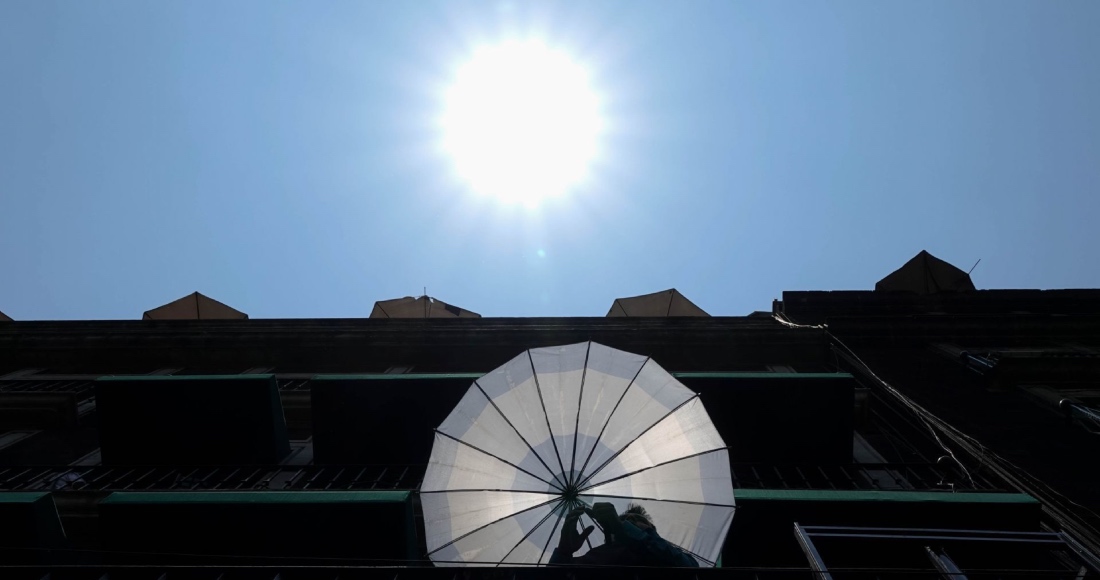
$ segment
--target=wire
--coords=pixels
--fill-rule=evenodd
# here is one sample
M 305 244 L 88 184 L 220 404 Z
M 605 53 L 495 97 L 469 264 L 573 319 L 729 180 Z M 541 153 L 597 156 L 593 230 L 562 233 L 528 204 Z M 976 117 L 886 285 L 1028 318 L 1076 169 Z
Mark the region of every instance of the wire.
M 971 485 L 975 485 L 974 479 L 963 463 L 958 459 L 954 453 L 942 440 L 933 427 L 929 417 L 938 422 L 942 422 L 936 417 L 903 394 L 879 376 L 851 349 L 832 333 L 827 331 L 827 335 L 845 350 L 869 375 L 883 386 L 889 392 L 896 397 L 907 407 L 914 412 L 932 435 L 938 445 L 961 469 Z M 982 460 L 984 463 L 984 446 L 983 448 Z
M 827 324 L 813 325 L 807 325 L 794 323 L 788 319 L 781 313 L 773 313 L 773 319 L 790 328 L 822 329 L 828 329 Z
M 864 372 L 915 414 L 926 425 L 940 447 L 946 451 L 951 459 L 957 463 L 973 485 L 973 480 L 968 470 L 936 433 L 936 429 L 969 454 L 979 460 L 979 469 L 990 461 L 997 474 L 1019 490 L 1028 493 L 1042 493 L 1049 497 L 1043 502 L 1045 512 L 1065 529 L 1072 529 L 1089 534 L 1095 539 L 1100 533 L 1090 522 L 1063 513 L 1073 514 L 1063 504 L 1068 504 L 1093 518 L 1100 518 L 1095 511 L 1069 498 L 1017 465 L 985 447 L 981 442 L 944 421 L 902 393 L 875 373 L 851 348 L 829 331 L 827 325 L 800 325 L 780 318 L 781 314 L 775 314 L 775 319 L 786 326 L 793 328 L 820 328 L 825 330 L 828 337 L 845 350 Z M 1100 547 L 1095 544 L 1090 546 L 1094 551 Z

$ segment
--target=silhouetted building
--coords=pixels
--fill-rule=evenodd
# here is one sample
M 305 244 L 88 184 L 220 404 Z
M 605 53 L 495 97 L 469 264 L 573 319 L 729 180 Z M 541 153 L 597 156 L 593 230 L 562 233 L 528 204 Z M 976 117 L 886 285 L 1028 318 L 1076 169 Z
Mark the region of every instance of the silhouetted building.
M 528 348 L 590 341 L 651 357 L 700 396 L 730 451 L 737 509 L 718 570 L 575 570 L 574 577 L 670 577 L 807 578 L 812 567 L 838 578 L 946 577 L 956 568 L 982 579 L 995 569 L 1010 577 L 1088 578 L 1098 573 L 1095 474 L 1096 441 L 1090 385 L 1096 371 L 1100 291 L 865 292 L 786 292 L 771 316 L 672 316 L 666 300 L 664 315 L 554 318 L 207 319 L 38 322 L 17 321 L 0 325 L 0 558 L 0 577 L 142 578 L 361 578 L 453 577 L 455 572 L 427 566 L 417 493 L 437 427 L 475 379 Z M 562 569 L 518 569 L 509 575 L 565 578 Z M 501 577 L 498 569 L 472 569 L 467 578 Z

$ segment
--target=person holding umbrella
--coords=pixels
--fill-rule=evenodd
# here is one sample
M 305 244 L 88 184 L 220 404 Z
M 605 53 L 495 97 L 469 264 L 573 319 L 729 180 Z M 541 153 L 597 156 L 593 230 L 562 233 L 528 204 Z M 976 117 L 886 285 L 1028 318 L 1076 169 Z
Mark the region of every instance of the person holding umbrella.
M 630 504 L 621 516 L 611 503 L 597 502 L 591 508 L 581 507 L 572 510 L 565 519 L 558 545 L 548 562 L 553 565 L 605 566 L 698 567 L 696 560 L 674 545 L 660 537 L 651 519 L 642 506 Z M 582 532 L 578 529 L 579 519 L 582 514 L 587 514 L 601 527 L 607 543 L 593 548 L 579 558 L 572 555 L 582 547 L 595 526 L 589 526 Z

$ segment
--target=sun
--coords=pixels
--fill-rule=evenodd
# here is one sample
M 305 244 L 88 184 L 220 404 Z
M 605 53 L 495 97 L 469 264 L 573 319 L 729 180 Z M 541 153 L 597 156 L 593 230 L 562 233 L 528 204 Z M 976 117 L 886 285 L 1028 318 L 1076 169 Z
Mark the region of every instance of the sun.
M 596 156 L 603 125 L 597 95 L 590 86 L 588 72 L 566 54 L 536 42 L 509 42 L 476 51 L 471 60 L 458 69 L 446 94 L 442 120 L 443 146 L 453 161 L 457 174 L 474 191 L 503 201 L 534 205 L 547 198 L 562 195 L 585 181 Z

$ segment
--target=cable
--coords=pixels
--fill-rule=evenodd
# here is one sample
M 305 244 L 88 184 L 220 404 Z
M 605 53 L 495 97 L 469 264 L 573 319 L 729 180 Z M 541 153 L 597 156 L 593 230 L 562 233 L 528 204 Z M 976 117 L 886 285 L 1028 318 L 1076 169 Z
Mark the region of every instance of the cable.
M 773 319 L 790 328 L 822 329 L 826 329 L 829 327 L 825 324 L 815 325 L 806 325 L 794 323 L 788 319 L 781 313 L 773 313 Z
M 979 460 L 979 469 L 989 463 L 1001 478 L 1021 492 L 1048 496 L 1043 503 L 1044 511 L 1063 528 L 1077 530 L 1078 535 L 1091 535 L 1094 540 L 1100 533 L 1090 522 L 1065 514 L 1072 513 L 1064 504 L 1068 504 L 1094 518 L 1100 518 L 1093 510 L 1074 501 L 1015 464 L 985 447 L 981 442 L 944 421 L 902 393 L 879 376 L 850 348 L 830 331 L 827 325 L 802 325 L 784 320 L 776 313 L 775 319 L 789 328 L 824 328 L 828 337 L 848 353 L 840 353 L 858 365 L 864 373 L 878 383 L 919 418 L 927 427 L 938 444 L 963 471 L 973 485 L 974 481 L 966 467 L 944 443 L 937 433 L 936 429 L 969 454 Z M 1090 542 L 1093 551 L 1100 549 L 1100 545 Z
M 862 366 L 863 370 L 903 403 L 907 407 L 914 412 L 932 435 L 938 445 L 959 467 L 972 485 L 976 485 L 969 471 L 949 447 L 945 445 L 931 424 L 929 417 L 941 423 L 939 419 L 907 397 L 879 376 L 851 349 L 838 338 L 830 332 L 826 331 L 827 335 L 840 346 L 844 348 L 851 357 Z M 982 455 L 984 462 L 984 451 Z

